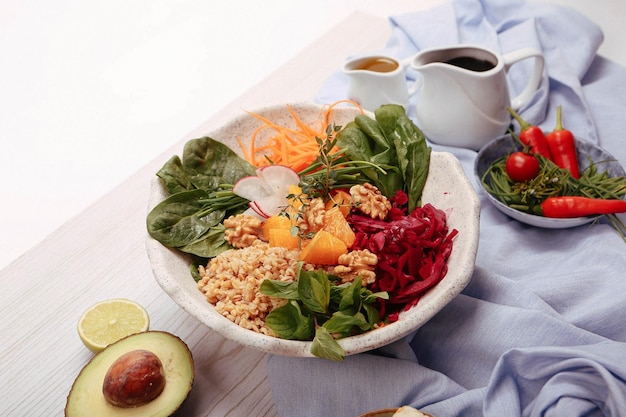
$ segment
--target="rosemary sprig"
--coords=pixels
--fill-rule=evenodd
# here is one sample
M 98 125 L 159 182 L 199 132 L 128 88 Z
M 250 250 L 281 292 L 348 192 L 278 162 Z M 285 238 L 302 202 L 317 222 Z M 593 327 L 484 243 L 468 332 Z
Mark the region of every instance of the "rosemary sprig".
M 312 164 L 308 167 L 300 172 L 302 192 L 310 198 L 320 197 L 327 201 L 332 190 L 340 188 L 349 188 L 354 185 L 361 184 L 368 180 L 361 172 L 365 169 L 373 169 L 385 174 L 385 169 L 381 166 L 368 161 L 351 160 L 345 155 L 345 150 L 336 148 L 337 140 L 333 135 L 342 128 L 332 125 L 327 128 L 326 137 L 322 138 L 316 137 L 316 141 L 319 146 L 319 154 Z

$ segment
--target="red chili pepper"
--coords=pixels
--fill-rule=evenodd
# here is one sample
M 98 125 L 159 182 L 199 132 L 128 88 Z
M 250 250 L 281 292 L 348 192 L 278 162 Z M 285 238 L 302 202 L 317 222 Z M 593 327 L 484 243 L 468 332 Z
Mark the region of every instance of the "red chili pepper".
M 560 105 L 557 109 L 557 121 L 555 129 L 550 133 L 546 137 L 553 161 L 561 168 L 568 169 L 573 177 L 578 179 L 580 176 L 578 161 L 574 136 L 571 131 L 564 129 L 562 124 L 561 107 Z
M 626 212 L 626 201 L 617 199 L 601 199 L 578 196 L 560 196 L 558 197 L 549 197 L 545 199 L 541 206 L 543 216 L 553 218 L 567 218 L 582 217 L 596 215 L 620 213 Z
M 540 127 L 531 124 L 521 118 L 521 116 L 509 107 L 507 109 L 520 125 L 520 131 L 519 138 L 523 143 L 529 147 L 531 152 L 537 154 L 541 155 L 546 158 L 551 160 L 552 158 L 548 144 L 544 133 Z

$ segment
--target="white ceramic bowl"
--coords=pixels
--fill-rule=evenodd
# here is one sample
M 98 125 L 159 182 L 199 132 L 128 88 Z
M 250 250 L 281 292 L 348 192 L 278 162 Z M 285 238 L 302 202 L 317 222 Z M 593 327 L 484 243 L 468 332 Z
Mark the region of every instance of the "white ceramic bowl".
M 499 158 L 515 150 L 521 150 L 522 146 L 509 134 L 492 141 L 480 150 L 475 161 L 474 171 L 477 181 L 483 189 L 489 200 L 499 210 L 510 217 L 526 224 L 538 227 L 556 229 L 575 227 L 592 222 L 598 216 L 558 219 L 529 214 L 512 208 L 500 201 L 485 190 L 481 179 L 491 164 Z M 589 158 L 597 164 L 600 171 L 606 170 L 611 177 L 625 176 L 624 170 L 615 157 L 594 143 L 584 140 L 577 140 L 576 145 L 579 164 L 581 171 L 589 167 Z
M 404 337 L 424 324 L 461 292 L 471 279 L 478 245 L 480 205 L 478 197 L 457 159 L 452 154 L 433 152 L 429 175 L 423 194 L 423 203 L 429 202 L 447 213 L 450 230 L 456 229 L 460 232 L 455 238 L 452 252 L 448 260 L 448 272 L 442 281 L 421 298 L 418 304 L 402 314 L 397 322 L 369 332 L 339 340 L 346 356 L 378 348 Z M 268 336 L 240 327 L 218 313 L 199 290 L 190 274 L 188 257 L 178 251 L 167 248 L 148 236 L 146 244 L 149 258 L 156 280 L 161 287 L 181 308 L 213 330 L 225 337 L 248 347 L 275 354 L 303 357 L 313 356 L 310 352 L 311 342 L 287 340 Z M 258 120 L 243 111 L 222 127 L 206 134 L 238 151 L 237 138 L 248 138 L 259 124 Z M 251 110 L 274 121 L 293 126 L 292 117 L 288 114 L 286 104 Z M 315 121 L 318 117 L 321 106 L 303 103 L 291 105 L 303 121 Z M 155 177 L 150 190 L 149 211 L 167 195 L 159 179 Z M 357 113 L 353 107 L 339 107 L 334 110 L 335 123 L 342 126 L 353 120 Z

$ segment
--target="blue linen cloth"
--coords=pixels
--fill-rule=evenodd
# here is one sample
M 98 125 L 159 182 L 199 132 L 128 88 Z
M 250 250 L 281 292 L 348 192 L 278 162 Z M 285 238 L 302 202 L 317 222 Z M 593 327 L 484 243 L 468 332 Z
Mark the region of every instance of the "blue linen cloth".
M 379 350 L 348 357 L 342 362 L 273 356 L 268 359 L 269 380 L 279 416 L 317 416 L 354 417 L 371 410 L 408 404 L 440 417 L 626 416 L 626 244 L 607 222 L 561 230 L 535 228 L 512 220 L 493 207 L 479 190 L 482 206 L 479 250 L 472 280 L 462 293 L 413 335 Z M 554 128 L 556 107 L 562 105 L 565 125 L 580 137 L 599 143 L 626 166 L 623 117 L 626 112 L 626 95 L 617 93 L 626 83 L 626 69 L 596 54 L 603 35 L 597 26 L 570 8 L 515 0 L 459 0 L 425 11 L 390 18 L 392 36 L 381 52 L 403 59 L 424 48 L 459 43 L 479 43 L 503 53 L 529 45 L 543 51 L 547 65 L 541 88 L 521 113 L 524 118 L 549 130 Z M 338 70 L 322 88 L 316 101 L 327 104 L 346 97 L 347 79 Z M 451 152 L 459 158 L 468 177 L 479 191 L 473 172 L 475 151 L 433 145 L 434 150 Z M 514 91 L 516 74 L 509 74 Z

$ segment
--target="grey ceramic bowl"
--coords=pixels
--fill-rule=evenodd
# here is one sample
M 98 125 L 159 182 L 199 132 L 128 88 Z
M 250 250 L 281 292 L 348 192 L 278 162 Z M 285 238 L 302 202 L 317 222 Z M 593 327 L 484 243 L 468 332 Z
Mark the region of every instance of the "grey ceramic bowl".
M 501 202 L 484 189 L 481 179 L 491 164 L 499 158 L 511 152 L 522 149 L 521 145 L 509 134 L 492 141 L 480 150 L 475 161 L 474 171 L 475 177 L 490 201 L 500 211 L 514 219 L 527 224 L 538 227 L 555 229 L 575 227 L 592 222 L 597 217 L 583 217 L 564 219 L 547 218 L 522 212 L 514 209 Z M 613 155 L 592 142 L 585 140 L 577 140 L 576 145 L 579 164 L 581 171 L 589 167 L 589 157 L 595 163 L 600 171 L 606 170 L 611 177 L 625 176 L 623 168 Z
M 464 173 L 459 160 L 450 153 L 432 152 L 430 171 L 423 193 L 423 201 L 447 212 L 449 228 L 460 231 L 455 238 L 452 253 L 448 260 L 448 272 L 442 281 L 421 298 L 417 305 L 402 313 L 398 321 L 360 335 L 340 339 L 339 342 L 347 355 L 368 351 L 391 343 L 407 335 L 424 324 L 461 292 L 471 279 L 478 245 L 479 229 L 480 201 L 472 185 Z M 218 313 L 199 290 L 189 271 L 189 259 L 182 253 L 165 247 L 149 236 L 146 243 L 149 259 L 157 282 L 172 300 L 188 313 L 221 335 L 246 346 L 270 353 L 292 356 L 310 357 L 311 342 L 287 340 L 268 336 L 242 328 Z M 239 153 L 237 138 L 250 138 L 260 121 L 243 111 L 222 127 L 205 134 L 224 143 Z M 287 110 L 287 103 L 253 110 L 275 122 L 294 127 L 294 122 Z M 322 106 L 304 103 L 291 105 L 299 118 L 305 121 L 315 121 L 319 116 Z M 166 197 L 165 189 L 155 175 L 150 191 L 149 210 Z M 334 110 L 335 124 L 344 125 L 353 120 L 358 112 L 353 108 L 339 107 Z

